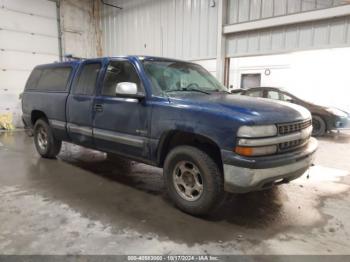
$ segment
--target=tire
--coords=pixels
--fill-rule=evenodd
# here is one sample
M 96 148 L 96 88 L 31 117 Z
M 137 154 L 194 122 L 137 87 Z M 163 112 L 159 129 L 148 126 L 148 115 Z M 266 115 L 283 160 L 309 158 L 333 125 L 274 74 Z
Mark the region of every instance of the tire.
M 312 122 L 313 128 L 312 135 L 315 136 L 323 136 L 326 132 L 326 124 L 324 120 L 319 116 L 315 115 L 313 115 L 312 118 Z
M 170 151 L 165 160 L 163 172 L 164 174 L 165 184 L 169 195 L 177 207 L 183 211 L 192 215 L 199 216 L 207 215 L 220 206 L 225 195 L 224 190 L 223 175 L 215 161 L 204 152 L 194 147 L 188 146 L 180 146 Z
M 37 120 L 34 126 L 34 141 L 37 152 L 43 157 L 46 158 L 55 158 L 59 153 L 61 148 L 62 142 L 54 137 L 52 130 L 47 122 L 43 119 L 38 119 L 40 120 Z

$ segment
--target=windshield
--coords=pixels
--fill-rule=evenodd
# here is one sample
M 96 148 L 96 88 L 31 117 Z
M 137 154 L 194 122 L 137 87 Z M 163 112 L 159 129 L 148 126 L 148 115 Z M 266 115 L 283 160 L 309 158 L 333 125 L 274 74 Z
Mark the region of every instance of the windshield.
M 227 89 L 217 81 L 215 77 L 213 76 L 201 66 L 195 64 L 175 61 L 145 61 L 143 62 L 145 70 L 151 81 L 155 93 L 162 93 L 183 92 L 189 91 L 194 92 L 199 92 L 209 94 L 212 92 L 227 92 Z

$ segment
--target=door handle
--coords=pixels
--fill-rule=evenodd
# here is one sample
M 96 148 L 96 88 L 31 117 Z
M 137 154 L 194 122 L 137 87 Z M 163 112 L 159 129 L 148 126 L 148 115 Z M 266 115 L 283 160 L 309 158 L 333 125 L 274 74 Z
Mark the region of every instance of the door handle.
M 103 106 L 100 104 L 95 104 L 94 109 L 96 112 L 103 112 Z

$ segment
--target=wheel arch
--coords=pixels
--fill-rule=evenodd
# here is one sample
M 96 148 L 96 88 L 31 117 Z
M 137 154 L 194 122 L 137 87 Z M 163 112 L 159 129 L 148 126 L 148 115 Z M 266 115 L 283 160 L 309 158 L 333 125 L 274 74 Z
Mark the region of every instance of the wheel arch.
M 204 135 L 185 131 L 177 130 L 170 130 L 163 133 L 159 142 L 157 150 L 157 159 L 159 167 L 163 167 L 165 159 L 168 153 L 174 148 L 181 145 L 186 145 L 193 146 L 207 153 L 218 165 L 221 170 L 222 168 L 222 164 L 221 153 L 220 148 L 216 142 Z
M 39 110 L 33 110 L 31 113 L 31 122 L 32 126 L 34 126 L 36 121 L 39 119 L 43 119 L 48 122 L 48 119 L 46 115 L 43 111 Z

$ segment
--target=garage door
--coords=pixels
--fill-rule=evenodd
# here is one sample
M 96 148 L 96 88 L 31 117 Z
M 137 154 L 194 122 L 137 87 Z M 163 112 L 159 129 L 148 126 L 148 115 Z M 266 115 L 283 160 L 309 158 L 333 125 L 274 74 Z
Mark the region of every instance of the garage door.
M 11 114 L 13 119 L 13 123 L 17 126 L 21 125 L 20 117 L 21 113 L 21 109 L 19 95 L 23 90 L 26 81 L 32 69 L 35 65 L 54 62 L 59 60 L 58 22 L 57 15 L 56 2 L 45 0 L 0 0 L 0 115 L 7 113 Z

